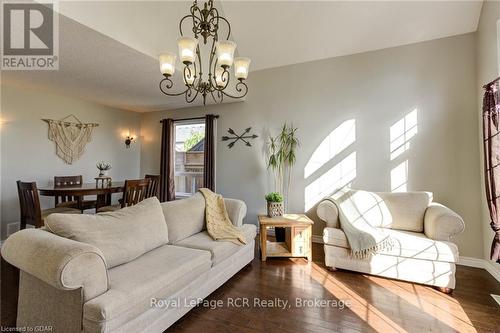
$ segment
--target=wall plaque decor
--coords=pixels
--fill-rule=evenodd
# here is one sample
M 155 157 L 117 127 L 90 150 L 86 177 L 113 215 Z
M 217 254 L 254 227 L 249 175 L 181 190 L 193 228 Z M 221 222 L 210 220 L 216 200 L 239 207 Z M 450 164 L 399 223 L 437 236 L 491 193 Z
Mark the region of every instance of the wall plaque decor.
M 247 146 L 252 146 L 249 140 L 254 139 L 258 137 L 258 135 L 254 134 L 249 134 L 250 130 L 251 132 L 251 127 L 249 127 L 240 135 L 236 134 L 233 129 L 229 128 L 228 133 L 232 136 L 224 136 L 222 137 L 222 141 L 232 141 L 228 144 L 228 148 L 232 148 L 235 144 L 236 142 L 240 140 L 244 142 Z
M 43 119 L 42 120 L 48 123 L 48 138 L 56 144 L 56 153 L 65 163 L 70 164 L 79 159 L 84 153 L 86 144 L 91 141 L 93 128 L 99 126 L 97 123 L 83 123 L 75 116 L 72 114 L 59 120 Z M 73 118 L 77 122 L 70 122 L 66 120 Z

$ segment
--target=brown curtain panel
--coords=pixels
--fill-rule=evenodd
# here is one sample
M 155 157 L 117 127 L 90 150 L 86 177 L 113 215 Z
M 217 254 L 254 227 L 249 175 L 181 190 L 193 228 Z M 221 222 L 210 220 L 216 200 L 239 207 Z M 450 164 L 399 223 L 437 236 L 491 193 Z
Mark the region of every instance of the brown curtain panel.
M 499 167 L 500 157 L 500 140 L 498 124 L 500 107 L 499 102 L 498 82 L 484 86 L 485 90 L 483 101 L 483 128 L 484 150 L 484 164 L 486 192 L 487 201 L 491 220 L 490 225 L 495 233 L 491 248 L 491 260 L 500 263 L 500 229 L 499 204 L 500 192 L 497 183 L 500 185 L 500 171 Z
M 174 170 L 175 168 L 174 151 L 175 140 L 174 119 L 163 119 L 162 122 L 161 154 L 160 171 L 160 201 L 162 202 L 175 200 L 175 193 Z
M 216 126 L 217 116 L 211 114 L 207 114 L 205 118 L 205 131 L 204 154 L 204 165 L 203 186 L 215 192 L 215 166 L 216 132 Z

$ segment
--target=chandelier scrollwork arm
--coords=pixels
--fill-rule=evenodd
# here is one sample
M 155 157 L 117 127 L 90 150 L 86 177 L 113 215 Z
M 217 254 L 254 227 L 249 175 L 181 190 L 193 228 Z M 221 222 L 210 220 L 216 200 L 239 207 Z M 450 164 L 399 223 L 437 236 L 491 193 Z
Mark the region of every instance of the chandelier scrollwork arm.
M 236 85 L 235 87 L 236 91 L 240 93 L 242 92 L 242 94 L 238 96 L 235 96 L 228 93 L 223 90 L 221 91 L 224 95 L 235 99 L 242 98 L 246 96 L 248 92 L 248 87 L 246 83 L 240 80 Z
M 186 94 L 189 89 L 189 88 L 181 92 L 177 93 L 167 92 L 169 91 L 164 90 L 164 85 L 166 89 L 171 89 L 173 86 L 173 81 L 168 77 L 166 77 L 160 81 L 159 86 L 160 89 L 163 94 L 170 96 L 179 96 L 185 94 Z

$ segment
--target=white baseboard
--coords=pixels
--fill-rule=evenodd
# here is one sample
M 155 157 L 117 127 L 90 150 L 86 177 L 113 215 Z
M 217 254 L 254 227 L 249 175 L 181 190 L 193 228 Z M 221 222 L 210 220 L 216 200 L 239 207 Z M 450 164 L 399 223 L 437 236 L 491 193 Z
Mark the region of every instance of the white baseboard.
M 488 271 L 496 280 L 500 282 L 500 264 L 492 262 L 493 261 L 488 260 L 484 260 L 485 265 L 484 269 Z
M 472 267 L 476 268 L 480 268 L 485 269 L 485 264 L 484 262 L 485 260 L 477 258 L 460 256 L 458 264 L 464 266 Z
M 482 259 L 470 257 L 461 256 L 458 263 L 459 265 L 471 267 L 484 269 L 498 281 L 500 282 L 500 264 L 497 264 L 489 260 Z M 316 243 L 323 244 L 322 236 L 316 235 L 312 235 L 312 242 Z

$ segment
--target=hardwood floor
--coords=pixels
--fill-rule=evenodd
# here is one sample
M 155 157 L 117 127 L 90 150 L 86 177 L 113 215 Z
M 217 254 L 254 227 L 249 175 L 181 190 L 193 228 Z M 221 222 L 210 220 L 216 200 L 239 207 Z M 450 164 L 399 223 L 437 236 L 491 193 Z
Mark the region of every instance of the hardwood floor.
M 222 300 L 224 306 L 214 309 L 200 306 L 190 312 L 165 332 L 268 332 L 456 332 L 500 332 L 500 307 L 489 294 L 500 294 L 500 284 L 484 270 L 461 266 L 457 266 L 457 287 L 452 295 L 446 295 L 430 287 L 350 272 L 340 270 L 333 272 L 328 271 L 323 263 L 323 247 L 319 244 L 313 244 L 313 262 L 309 263 L 303 259 L 270 259 L 263 263 L 258 259 L 258 251 L 255 260 L 207 298 L 208 301 Z M 342 300 L 349 304 L 349 308 L 331 307 L 296 307 L 295 298 L 312 300 L 317 299 L 336 301 Z M 289 308 L 266 308 L 254 306 L 254 298 L 287 300 L 291 303 Z M 240 308 L 227 306 L 228 298 L 249 298 L 249 307 Z
M 281 259 L 273 258 L 262 264 L 256 251 L 256 259 L 206 299 L 212 302 L 221 300 L 225 306 L 213 309 L 200 306 L 192 310 L 165 332 L 182 332 L 232 332 L 385 332 L 500 332 L 500 307 L 489 294 L 500 294 L 500 284 L 484 270 L 457 265 L 457 287 L 452 295 L 446 295 L 430 287 L 340 270 L 333 272 L 328 271 L 323 263 L 323 247 L 313 243 L 313 262 L 309 263 L 304 259 Z M 2 264 L 2 298 L 1 311 L 2 323 L 15 323 L 15 313 L 7 312 L 11 301 L 16 302 L 11 286 L 15 283 L 7 283 L 8 269 Z M 317 299 L 321 300 L 344 301 L 350 307 L 296 307 L 295 298 L 312 300 Z M 288 300 L 291 305 L 285 309 L 257 307 L 253 304 L 254 298 L 266 300 Z M 247 298 L 250 306 L 241 308 L 231 307 L 226 304 L 231 299 Z

